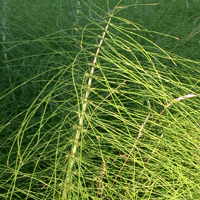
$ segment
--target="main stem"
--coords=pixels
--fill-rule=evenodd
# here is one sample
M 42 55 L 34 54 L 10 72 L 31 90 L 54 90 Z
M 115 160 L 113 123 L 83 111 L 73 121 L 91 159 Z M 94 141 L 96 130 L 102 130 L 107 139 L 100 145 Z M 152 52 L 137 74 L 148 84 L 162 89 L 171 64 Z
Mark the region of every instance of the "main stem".
M 76 134 L 74 141 L 74 144 L 72 150 L 70 166 L 70 171 L 72 171 L 75 160 L 75 157 L 77 150 L 78 143 L 80 136 L 82 130 L 84 117 L 88 102 L 90 87 L 91 89 L 92 77 L 93 79 L 94 70 L 96 63 L 99 52 L 104 39 L 111 20 L 111 18 L 110 17 L 104 32 L 103 33 L 102 37 L 97 50 L 93 61 L 92 66 L 90 73 L 90 77 L 88 81 L 87 87 L 84 99 L 82 109 L 82 111 L 79 118 L 79 122 Z M 67 182 L 69 184 L 70 175 L 69 177 L 68 175 Z
M 75 161 L 76 154 L 78 146 L 79 139 L 83 128 L 83 122 L 85 114 L 86 109 L 87 107 L 90 90 L 95 67 L 96 66 L 97 58 L 99 54 L 100 50 L 101 47 L 107 31 L 110 24 L 111 18 L 112 20 L 113 13 L 112 13 L 108 21 L 104 31 L 102 34 L 102 37 L 99 44 L 93 61 L 92 66 L 90 73 L 90 77 L 89 77 L 86 91 L 82 107 L 82 109 L 81 113 L 79 117 L 79 121 L 78 126 L 75 137 L 71 155 L 69 163 L 69 170 L 67 174 L 65 185 L 65 190 L 63 194 L 63 199 L 66 199 L 66 191 L 68 186 L 69 188 L 73 168 Z

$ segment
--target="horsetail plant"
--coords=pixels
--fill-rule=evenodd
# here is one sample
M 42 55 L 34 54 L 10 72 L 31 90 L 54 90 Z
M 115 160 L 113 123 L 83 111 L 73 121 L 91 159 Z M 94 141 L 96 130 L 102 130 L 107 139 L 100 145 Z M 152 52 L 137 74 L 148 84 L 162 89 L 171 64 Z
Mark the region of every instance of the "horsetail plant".
M 186 12 L 180 13 L 180 18 L 172 25 L 180 30 L 180 36 L 176 31 L 170 32 L 172 26 L 167 26 L 172 21 L 167 21 L 160 9 L 176 12 L 180 3 L 173 7 L 168 1 L 152 8 L 149 4 L 131 0 L 123 1 L 62 0 L 45 2 L 37 0 L 24 2 L 1 0 L 1 22 L 4 28 L 1 34 L 1 50 L 2 76 L 0 90 L 0 108 L 1 112 L 0 129 L 1 138 L 0 143 L 0 199 L 45 199 L 67 200 L 114 199 L 132 200 L 141 199 L 198 199 L 200 188 L 199 142 L 200 129 L 199 121 L 200 65 L 199 61 L 179 56 L 174 48 L 174 37 L 178 35 L 180 39 L 185 37 L 181 30 Z M 190 9 L 195 6 L 193 17 L 185 24 L 191 23 L 198 12 L 197 3 L 190 3 Z M 199 45 L 192 45 L 192 54 L 196 54 Z M 185 54 L 190 53 L 188 49 L 183 48 Z M 16 102 L 13 101 L 12 94 L 15 94 Z M 10 74 L 12 84 L 7 80 Z M 188 34 L 193 31 L 187 27 Z M 162 24 L 158 19 L 163 18 Z M 164 35 L 169 33 L 174 36 Z M 156 27 L 152 26 L 155 21 Z M 121 5 L 116 6 L 119 1 Z
M 96 66 L 97 58 L 99 54 L 101 47 L 105 37 L 115 10 L 120 2 L 115 6 L 115 7 L 112 12 L 110 17 L 105 28 L 105 29 L 102 34 L 102 37 L 98 45 L 98 47 L 95 54 L 94 59 L 92 63 L 92 67 L 91 68 L 89 77 L 86 91 L 83 102 L 82 109 L 81 113 L 79 115 L 79 119 L 78 126 L 75 137 L 74 142 L 72 149 L 71 156 L 69 163 L 69 172 L 67 175 L 65 185 L 65 191 L 66 189 L 66 185 L 68 188 L 70 185 L 70 181 L 72 173 L 76 155 L 80 136 L 83 129 L 83 122 L 85 114 L 87 107 L 89 95 L 91 87 L 92 81 L 93 76 L 95 67 Z M 66 191 L 65 192 L 64 190 L 63 199 L 66 199 Z

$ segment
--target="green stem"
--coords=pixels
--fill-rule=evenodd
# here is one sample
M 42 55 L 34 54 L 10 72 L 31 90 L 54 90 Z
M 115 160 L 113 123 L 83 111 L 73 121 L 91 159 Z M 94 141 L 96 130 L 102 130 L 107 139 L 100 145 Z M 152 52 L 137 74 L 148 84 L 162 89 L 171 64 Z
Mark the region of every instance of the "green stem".
M 99 44 L 97 49 L 95 55 L 90 73 L 90 77 L 89 77 L 86 91 L 82 107 L 82 109 L 81 113 L 79 117 L 79 121 L 78 126 L 75 137 L 71 155 L 69 163 L 69 171 L 68 171 L 64 186 L 64 190 L 63 197 L 62 199 L 66 199 L 67 187 L 69 188 L 70 184 L 71 177 L 77 151 L 79 139 L 82 131 L 83 129 L 83 122 L 85 114 L 86 109 L 87 107 L 90 90 L 95 67 L 96 66 L 97 58 L 98 56 L 107 31 L 114 12 L 117 7 L 118 6 L 116 6 L 111 15 L 108 21 L 104 31 L 102 34 L 102 37 Z
M 94 70 L 97 60 L 98 55 L 107 31 L 111 20 L 111 17 L 108 22 L 104 32 L 103 33 L 101 40 L 97 49 L 90 73 L 90 77 L 88 81 L 87 88 L 84 99 L 81 113 L 79 118 L 79 122 L 78 127 L 74 141 L 74 144 L 72 150 L 71 157 L 70 168 L 69 166 L 70 171 L 72 171 L 75 160 L 75 157 L 77 150 L 78 143 L 82 129 L 83 125 L 83 121 L 84 119 L 85 113 L 87 106 L 90 90 L 92 82 L 93 74 L 94 74 Z M 67 184 L 69 185 L 70 176 L 68 176 L 67 179 Z

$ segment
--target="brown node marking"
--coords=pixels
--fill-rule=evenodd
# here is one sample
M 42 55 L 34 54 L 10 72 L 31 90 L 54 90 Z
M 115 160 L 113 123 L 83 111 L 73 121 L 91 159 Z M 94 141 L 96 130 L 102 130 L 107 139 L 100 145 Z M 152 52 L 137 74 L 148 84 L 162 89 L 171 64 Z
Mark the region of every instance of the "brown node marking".
M 74 143 L 78 143 L 78 138 L 75 138 Z
M 87 96 L 84 100 L 84 103 L 87 103 L 88 99 Z

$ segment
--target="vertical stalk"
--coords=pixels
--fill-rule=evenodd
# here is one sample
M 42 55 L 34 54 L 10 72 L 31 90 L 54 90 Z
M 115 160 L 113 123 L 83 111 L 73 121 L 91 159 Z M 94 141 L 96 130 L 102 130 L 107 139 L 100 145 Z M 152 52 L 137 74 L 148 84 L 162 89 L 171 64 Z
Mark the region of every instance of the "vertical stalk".
M 80 136 L 83 129 L 83 123 L 88 102 L 89 95 L 91 87 L 94 71 L 99 53 L 107 31 L 114 12 L 120 2 L 119 0 L 119 2 L 115 7 L 112 12 L 110 17 L 104 30 L 102 34 L 102 37 L 100 41 L 94 57 L 94 59 L 92 63 L 92 67 L 90 73 L 90 77 L 89 77 L 86 91 L 83 102 L 82 107 L 81 114 L 80 112 L 78 126 L 75 136 L 74 143 L 72 147 L 71 156 L 69 162 L 69 170 L 67 174 L 64 186 L 64 190 L 62 199 L 65 200 L 66 198 L 67 188 L 69 188 L 70 184 L 71 177 L 75 160 L 76 155 Z
M 72 171 L 75 160 L 75 157 L 77 150 L 78 143 L 82 129 L 83 125 L 83 122 L 88 101 L 90 88 L 91 88 L 92 80 L 97 59 L 101 47 L 107 31 L 111 20 L 111 17 L 110 17 L 106 26 L 105 30 L 102 35 L 102 37 L 99 44 L 93 61 L 92 66 L 90 73 L 90 79 L 89 77 L 86 91 L 82 107 L 82 110 L 80 115 L 79 118 L 78 129 L 77 127 L 76 135 L 74 140 L 74 144 L 72 150 L 71 156 L 71 160 L 69 166 L 70 171 Z M 69 185 L 70 176 L 68 176 L 67 179 L 67 184 Z
M 77 4 L 76 11 L 76 17 L 75 21 L 74 26 L 73 25 L 75 32 L 76 30 L 75 34 L 73 34 L 74 37 L 76 41 L 76 45 L 78 45 L 78 32 L 79 32 L 78 28 L 79 24 L 80 12 L 80 1 L 78 1 L 80 0 L 76 1 L 76 6 Z
M 6 71 L 7 74 L 8 72 L 8 79 L 10 80 L 8 80 L 11 87 L 12 87 L 12 82 L 11 78 L 10 73 L 8 62 L 7 50 L 6 46 L 7 34 L 8 27 L 7 26 L 7 1 L 5 0 L 3 0 L 2 9 L 2 45 L 3 51 L 4 61 L 6 68 L 7 73 Z M 15 97 L 14 93 L 12 93 L 12 97 L 14 102 L 15 102 Z
M 7 29 L 6 25 L 7 21 L 7 16 L 6 12 L 7 8 L 7 4 L 6 0 L 4 0 L 2 6 L 2 44 L 3 48 L 4 56 L 5 61 L 7 61 L 7 54 L 5 45 L 6 39 L 6 35 Z
M 77 3 L 76 17 L 76 24 L 78 24 L 79 20 L 80 6 L 80 1 L 78 0 Z

